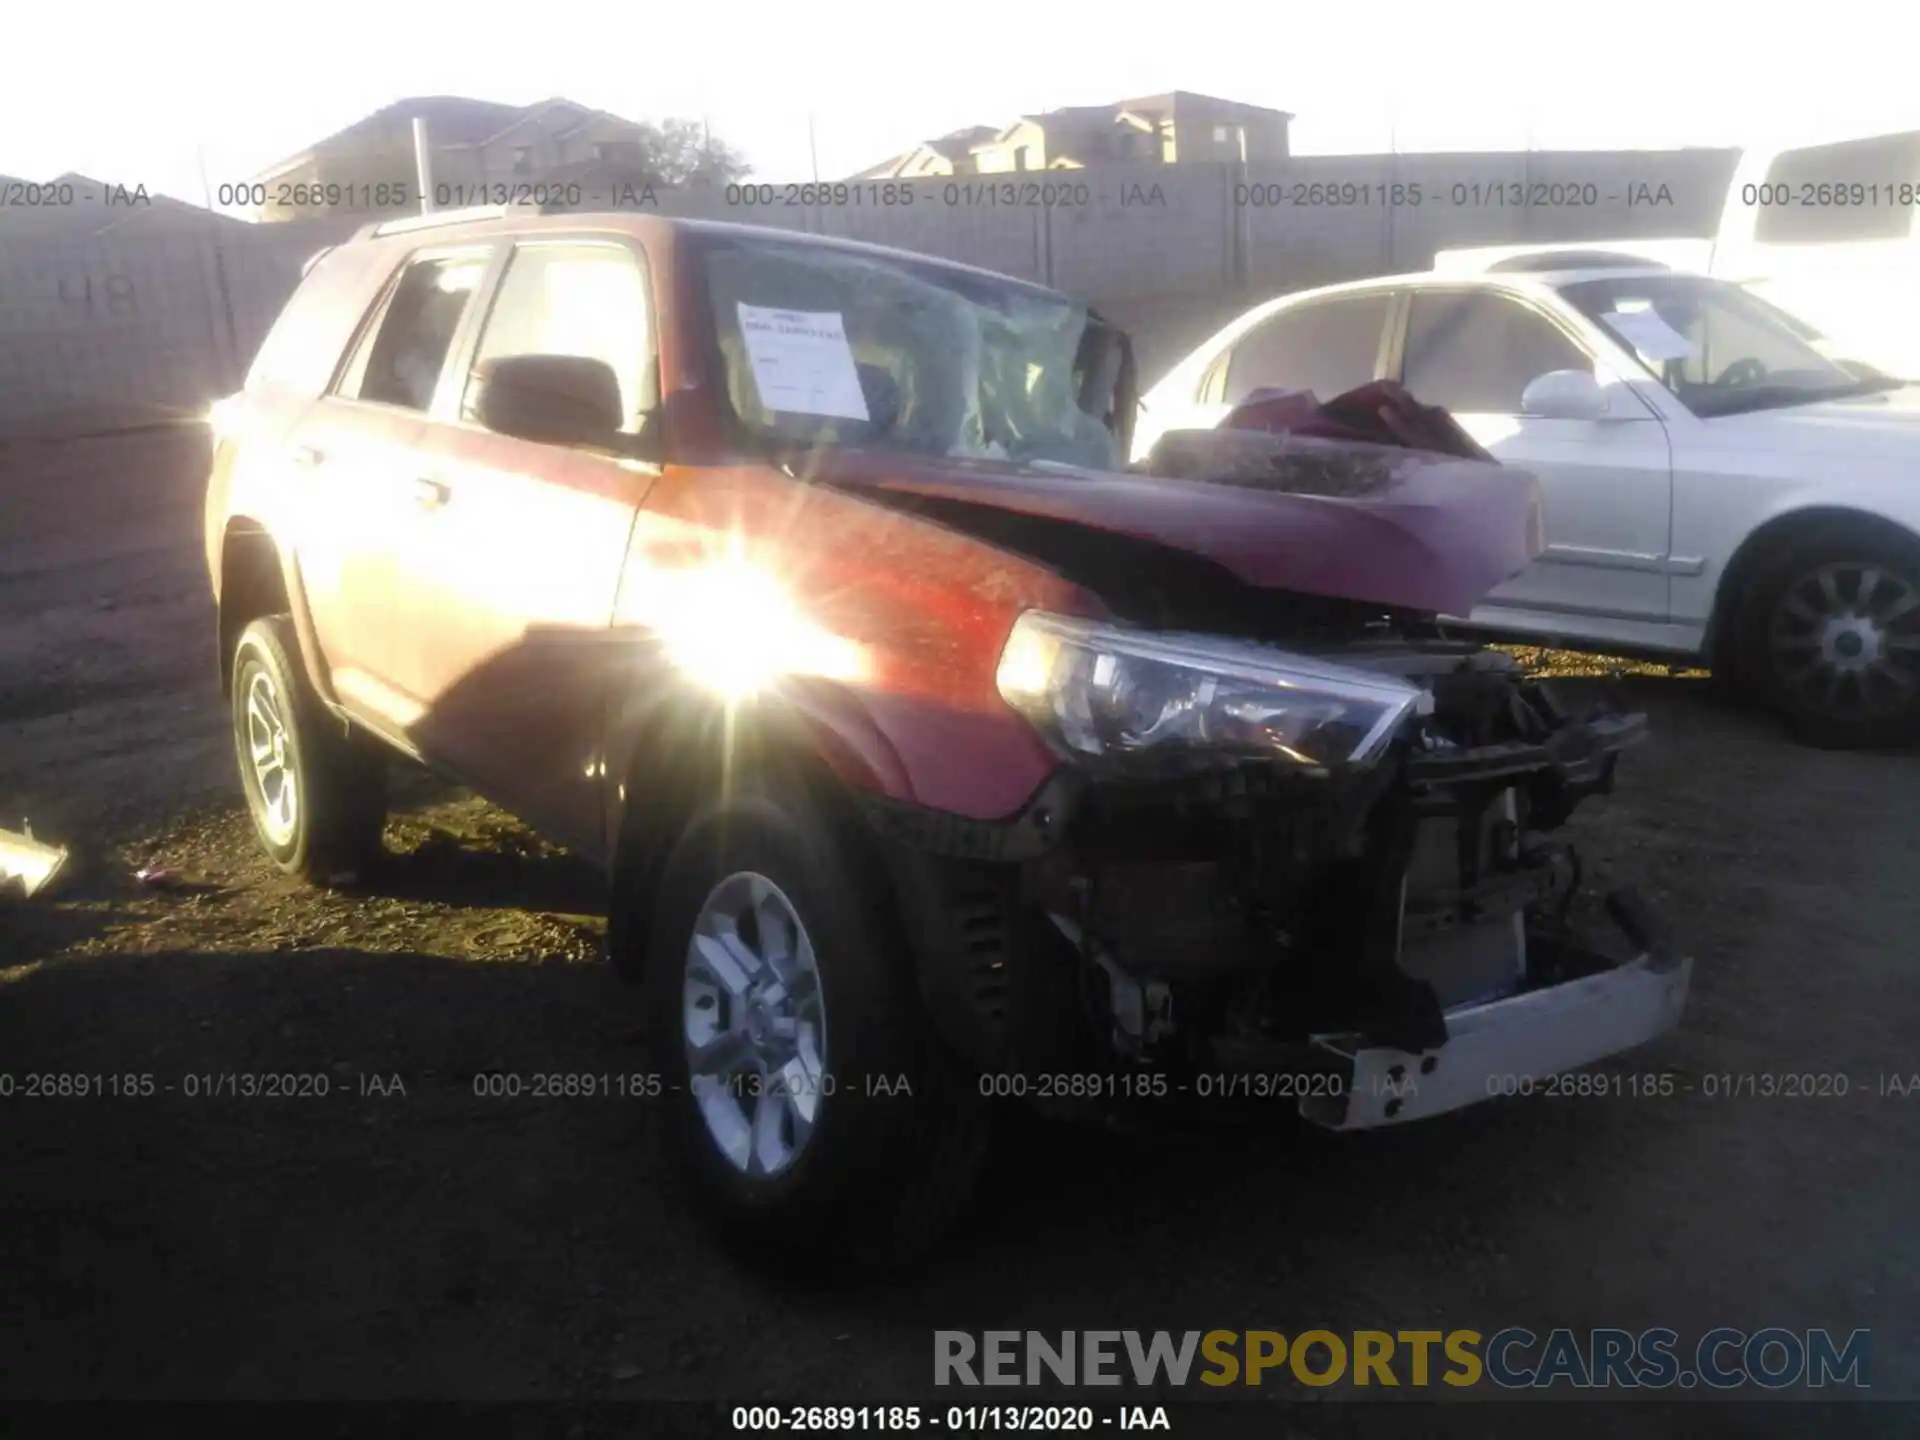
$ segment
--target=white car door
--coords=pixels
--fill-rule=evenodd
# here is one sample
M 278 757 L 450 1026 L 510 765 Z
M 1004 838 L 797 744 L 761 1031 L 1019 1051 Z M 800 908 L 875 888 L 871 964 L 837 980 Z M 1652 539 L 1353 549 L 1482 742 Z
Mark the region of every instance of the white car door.
M 1672 468 L 1667 432 L 1653 410 L 1546 309 L 1512 292 L 1482 286 L 1411 289 L 1398 368 L 1406 388 L 1422 403 L 1441 406 L 1501 461 L 1534 473 L 1543 488 L 1546 551 L 1517 577 L 1495 589 L 1469 619 L 1490 625 L 1597 640 L 1627 638 L 1622 626 L 1663 623 L 1668 617 Z M 1564 419 L 1523 413 L 1521 395 L 1539 376 L 1563 369 L 1594 374 L 1608 407 L 1601 419 Z

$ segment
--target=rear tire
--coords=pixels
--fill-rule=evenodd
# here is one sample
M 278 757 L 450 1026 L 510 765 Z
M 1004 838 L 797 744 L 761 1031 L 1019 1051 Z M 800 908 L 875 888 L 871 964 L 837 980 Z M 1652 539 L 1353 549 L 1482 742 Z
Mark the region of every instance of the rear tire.
M 279 868 L 318 885 L 354 884 L 380 856 L 386 809 L 386 750 L 374 740 L 349 731 L 345 723 L 328 712 L 313 692 L 298 661 L 298 642 L 289 617 L 276 615 L 251 622 L 235 645 L 232 690 L 232 717 L 236 754 L 249 814 L 264 849 Z
M 1857 525 L 1838 525 L 1808 533 L 1771 556 L 1748 585 L 1740 609 L 1738 674 L 1796 737 L 1825 749 L 1876 748 L 1904 743 L 1920 735 L 1920 547 L 1896 534 Z
M 990 1112 L 973 1077 L 939 1041 L 925 1018 L 889 891 L 828 806 L 801 780 L 735 777 L 732 794 L 697 813 L 668 859 L 654 905 L 645 981 L 656 1062 L 666 1084 L 673 1140 L 704 1217 L 716 1223 L 727 1239 L 772 1268 L 815 1276 L 888 1268 L 919 1259 L 956 1224 L 984 1162 Z

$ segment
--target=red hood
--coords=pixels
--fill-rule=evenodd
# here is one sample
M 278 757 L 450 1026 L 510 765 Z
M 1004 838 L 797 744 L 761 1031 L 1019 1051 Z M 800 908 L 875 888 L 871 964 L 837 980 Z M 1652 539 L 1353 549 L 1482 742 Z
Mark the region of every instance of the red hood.
M 837 488 L 936 499 L 1053 519 L 1165 545 L 1210 559 L 1251 585 L 1462 617 L 1491 589 L 1519 572 L 1543 548 L 1538 481 L 1525 471 L 1415 451 L 1371 446 L 1382 469 L 1363 495 L 1335 497 L 1287 492 L 1271 477 L 1210 481 L 1078 469 L 842 451 L 820 453 L 812 477 Z

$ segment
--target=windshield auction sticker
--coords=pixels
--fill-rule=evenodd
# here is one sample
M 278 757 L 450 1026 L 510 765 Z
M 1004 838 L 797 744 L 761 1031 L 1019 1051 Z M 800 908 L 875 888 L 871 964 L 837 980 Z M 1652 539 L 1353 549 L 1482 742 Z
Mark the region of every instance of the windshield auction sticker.
M 868 421 L 869 415 L 840 312 L 803 312 L 737 304 L 740 322 L 759 397 L 769 410 Z
M 1601 317 L 1606 324 L 1644 357 L 1655 362 L 1684 361 L 1697 357 L 1698 351 L 1688 339 L 1673 328 L 1652 308 L 1633 310 L 1614 310 Z

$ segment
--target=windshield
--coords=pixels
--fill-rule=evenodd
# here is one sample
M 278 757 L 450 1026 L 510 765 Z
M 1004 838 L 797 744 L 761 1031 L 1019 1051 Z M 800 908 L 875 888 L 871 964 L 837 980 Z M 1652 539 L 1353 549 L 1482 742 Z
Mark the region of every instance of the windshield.
M 1892 383 L 1841 366 L 1816 347 L 1814 331 L 1737 285 L 1694 275 L 1616 276 L 1561 286 L 1560 293 L 1577 309 L 1608 331 L 1684 404 L 1698 415 L 1716 416 L 1862 394 Z
M 1117 422 L 1124 339 L 1081 304 L 1009 281 L 932 264 L 799 244 L 727 238 L 705 248 L 705 275 L 725 392 L 740 435 L 756 448 L 785 450 L 819 445 L 1022 462 L 1040 460 L 1107 469 L 1124 468 Z

